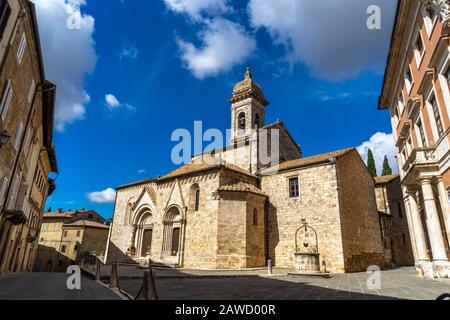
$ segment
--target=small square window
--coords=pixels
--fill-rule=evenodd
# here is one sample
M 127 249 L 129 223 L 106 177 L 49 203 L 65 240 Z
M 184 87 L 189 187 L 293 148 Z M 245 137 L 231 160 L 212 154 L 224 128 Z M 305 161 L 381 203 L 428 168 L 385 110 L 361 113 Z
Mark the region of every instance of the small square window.
M 299 182 L 298 178 L 293 178 L 289 179 L 289 190 L 290 198 L 298 198 L 299 196 Z
M 63 253 L 66 253 L 67 248 L 66 245 L 63 245 L 61 249 L 62 254 Z
M 79 237 L 80 237 L 81 233 L 82 232 L 78 230 L 76 236 Z

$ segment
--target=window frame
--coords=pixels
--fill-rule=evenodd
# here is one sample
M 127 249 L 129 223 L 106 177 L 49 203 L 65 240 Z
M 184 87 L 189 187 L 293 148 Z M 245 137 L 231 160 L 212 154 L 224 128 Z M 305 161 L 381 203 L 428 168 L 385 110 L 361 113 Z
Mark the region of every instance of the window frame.
M 408 65 L 404 73 L 404 82 L 405 80 L 406 87 L 408 94 L 410 94 L 414 85 L 414 79 L 412 71 L 409 65 Z M 409 79 L 407 78 L 409 77 L 405 76 L 409 74 L 410 75 Z
M 14 91 L 13 93 L 12 83 L 11 79 L 8 79 L 5 85 L 2 96 L 2 99 L 0 103 L 0 116 L 2 121 L 5 121 L 8 112 L 11 104 L 12 102 Z
M 414 37 L 413 46 L 414 56 L 415 56 L 418 69 L 419 69 L 423 61 L 423 59 L 426 53 L 426 49 L 424 40 L 421 32 L 418 28 Z M 420 39 L 421 47 L 422 45 L 422 50 L 421 50 L 417 47 L 417 43 Z M 411 75 L 412 77 L 412 72 Z
M 194 195 L 195 195 L 194 210 L 196 212 L 198 212 L 200 209 L 200 189 L 198 188 L 196 188 Z
M 288 177 L 288 190 L 289 198 L 292 199 L 296 199 L 300 198 L 300 180 L 298 176 L 290 176 L 292 177 Z M 296 190 L 294 189 L 293 191 L 292 186 L 293 186 L 291 182 L 292 181 L 296 181 Z
M 25 52 L 27 45 L 27 41 L 25 32 L 23 32 L 21 37 L 20 40 L 17 52 L 16 53 L 16 57 L 19 64 L 21 64 L 22 63 Z
M 423 7 L 422 14 L 426 31 L 427 31 L 428 38 L 431 38 L 435 27 L 438 20 L 438 14 L 431 5 L 427 4 L 426 3 Z M 434 14 L 434 17 L 429 17 L 427 13 L 427 9 L 431 9 Z

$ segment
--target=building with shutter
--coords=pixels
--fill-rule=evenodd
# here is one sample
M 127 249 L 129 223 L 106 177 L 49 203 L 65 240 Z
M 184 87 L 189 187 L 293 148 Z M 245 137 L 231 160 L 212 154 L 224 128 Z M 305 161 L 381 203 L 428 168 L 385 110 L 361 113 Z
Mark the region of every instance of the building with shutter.
M 429 277 L 450 277 L 450 208 L 449 204 L 450 184 L 450 10 L 450 2 L 446 0 L 403 0 L 399 2 L 382 92 L 378 108 L 389 111 L 398 155 L 398 163 L 400 170 L 400 178 L 416 267 L 419 273 Z
M 94 257 L 100 257 L 104 255 L 109 231 L 109 226 L 105 224 L 105 220 L 96 211 L 82 209 L 65 211 L 59 209 L 55 212 L 48 212 L 44 214 L 42 226 L 39 238 L 39 247 L 37 256 L 34 267 L 34 271 L 45 272 L 66 272 L 68 266 L 93 260 L 95 261 Z
M 38 236 L 42 222 L 43 210 L 47 198 L 55 188 L 55 181 L 49 178 L 49 173 L 58 171 L 55 150 L 53 144 L 53 127 L 56 89 L 54 84 L 46 80 L 41 50 L 35 9 L 32 2 L 25 0 L 0 0 L 0 273 L 23 271 L 31 271 L 38 248 Z

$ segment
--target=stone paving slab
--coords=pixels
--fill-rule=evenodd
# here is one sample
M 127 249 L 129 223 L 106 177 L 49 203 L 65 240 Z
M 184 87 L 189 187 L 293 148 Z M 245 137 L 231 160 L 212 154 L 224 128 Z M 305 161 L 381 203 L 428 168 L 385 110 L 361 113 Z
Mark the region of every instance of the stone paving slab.
M 226 300 L 230 299 L 239 300 L 375 300 L 384 299 L 433 300 L 443 293 L 450 293 L 450 279 L 439 280 L 419 278 L 413 268 L 403 268 L 381 272 L 381 288 L 377 290 L 370 290 L 366 285 L 369 275 L 365 273 L 343 274 L 334 274 L 331 279 L 285 275 L 281 275 L 269 277 L 256 274 L 256 275 L 241 274 L 241 276 L 226 278 L 204 277 L 204 271 L 200 277 L 193 275 L 184 278 L 170 277 L 158 277 L 160 270 L 155 270 L 157 291 L 160 299 L 165 300 Z M 121 278 L 119 282 L 121 288 L 132 295 L 136 295 L 142 283 L 140 279 Z
M 81 278 L 81 290 L 69 290 L 66 284 L 69 274 L 59 273 L 18 273 L 0 276 L 0 300 L 122 300 L 119 296 L 103 285 L 85 277 Z

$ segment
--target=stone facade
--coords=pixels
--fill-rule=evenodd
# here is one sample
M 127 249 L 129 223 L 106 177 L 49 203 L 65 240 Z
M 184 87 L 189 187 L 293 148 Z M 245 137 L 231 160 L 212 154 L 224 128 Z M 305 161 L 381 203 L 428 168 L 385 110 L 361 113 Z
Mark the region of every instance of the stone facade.
M 105 220 L 93 210 L 64 211 L 59 208 L 57 212 L 49 212 L 44 215 L 40 236 L 38 253 L 34 268 L 35 271 L 46 272 L 66 272 L 68 266 L 76 263 L 80 263 L 85 259 L 89 259 L 92 255 L 103 256 L 105 252 L 106 248 L 109 230 L 109 226 L 105 225 Z
M 31 271 L 38 248 L 37 242 L 46 198 L 55 190 L 55 182 L 49 178 L 49 173 L 58 171 L 52 137 L 56 90 L 54 85 L 46 80 L 42 61 L 36 17 L 34 6 L 29 0 L 7 0 L 2 7 L 5 11 L 1 13 L 2 25 L 6 27 L 1 31 L 0 63 L 0 133 L 9 134 L 11 138 L 6 145 L 1 146 L 0 165 L 0 273 L 23 271 Z
M 405 266 L 410 266 L 414 265 L 414 257 L 408 227 L 400 182 L 400 178 L 397 174 L 392 176 L 380 177 L 375 177 L 376 186 L 375 191 L 377 202 L 377 206 L 380 218 L 380 222 L 383 239 L 385 261 L 386 265 L 394 267 Z
M 260 86 L 254 82 L 249 68 L 243 81 L 234 86 L 233 94 L 229 101 L 232 105 L 231 138 L 230 145 L 226 148 L 195 156 L 191 162 L 157 179 L 150 179 L 118 187 L 113 221 L 107 253 L 107 262 L 124 261 L 152 262 L 198 269 L 230 269 L 264 267 L 269 259 L 277 266 L 295 269 L 294 255 L 298 249 L 298 229 L 307 223 L 317 234 L 317 244 L 308 245 L 308 250 L 318 250 L 320 254 L 320 270 L 330 272 L 349 272 L 365 270 L 370 265 L 384 266 L 384 255 L 374 190 L 374 180 L 355 149 L 349 149 L 303 158 L 301 149 L 280 120 L 270 125 L 265 124 L 265 111 L 268 104 Z M 266 164 L 260 151 L 264 151 L 274 161 Z M 260 132 L 268 134 L 268 143 L 262 143 Z
M 450 75 L 449 26 L 448 1 L 428 0 L 400 1 L 392 39 L 389 58 L 379 104 L 379 108 L 389 110 L 397 149 L 401 183 L 412 246 L 418 273 L 430 277 L 450 277 L 450 209 L 449 205 L 450 183 L 450 89 L 449 83 Z

